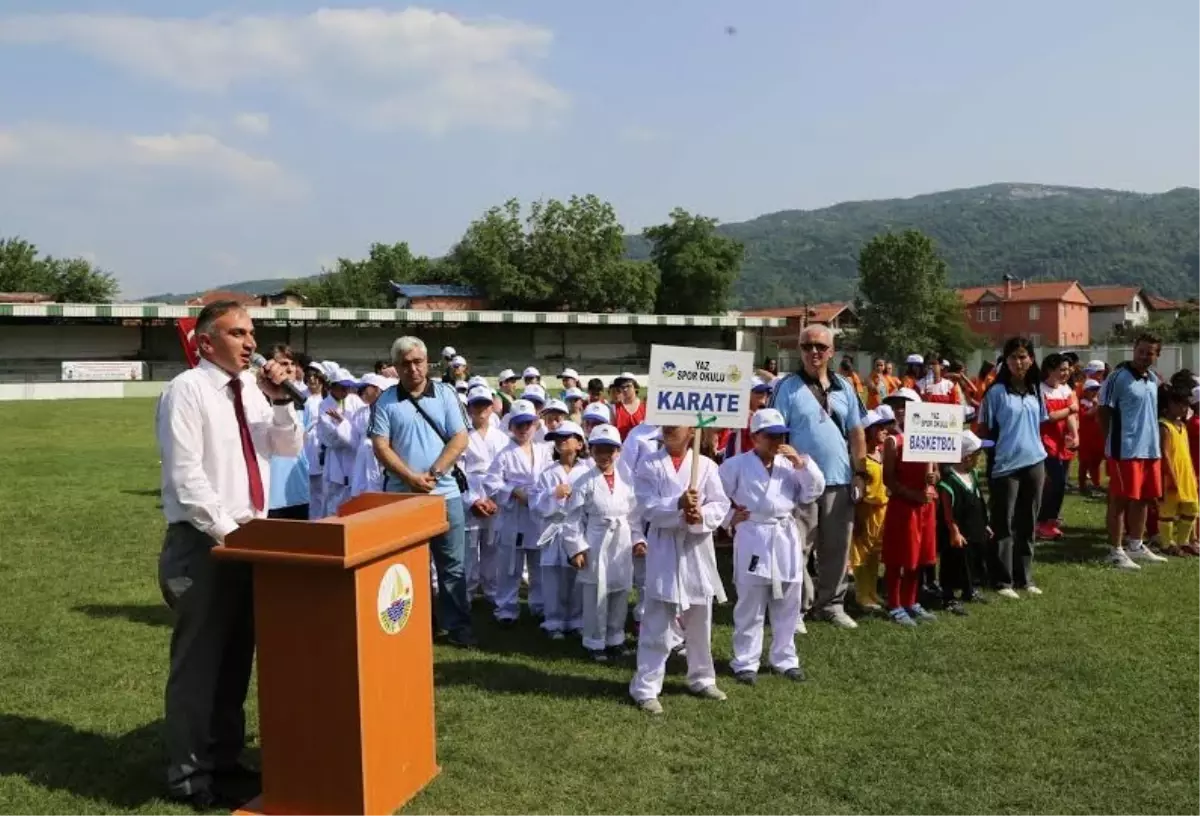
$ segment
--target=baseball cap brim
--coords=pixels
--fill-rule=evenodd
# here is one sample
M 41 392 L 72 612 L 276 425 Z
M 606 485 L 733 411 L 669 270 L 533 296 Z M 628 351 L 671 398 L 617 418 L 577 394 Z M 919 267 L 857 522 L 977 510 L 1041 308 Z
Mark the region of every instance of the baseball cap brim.
M 510 424 L 526 422 L 532 422 L 537 419 L 536 415 L 523 413 L 519 414 L 511 414 L 509 421 Z
M 756 433 L 764 433 L 774 435 L 785 435 L 790 433 L 790 429 L 784 425 L 771 425 L 757 429 Z

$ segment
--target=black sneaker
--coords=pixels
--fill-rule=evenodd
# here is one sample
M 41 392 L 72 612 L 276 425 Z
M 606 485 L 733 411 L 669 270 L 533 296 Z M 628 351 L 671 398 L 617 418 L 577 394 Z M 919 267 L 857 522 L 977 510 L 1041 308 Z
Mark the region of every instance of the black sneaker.
M 961 616 L 967 616 L 968 613 L 962 602 L 958 600 L 950 600 L 945 603 L 944 609 L 954 615 Z
M 803 668 L 798 666 L 794 668 L 786 670 L 781 673 L 781 676 L 793 682 L 804 682 L 807 678 Z
M 757 673 L 752 671 L 744 671 L 735 673 L 734 677 L 737 682 L 749 686 L 754 686 L 757 681 Z
M 468 629 L 463 629 L 451 634 L 448 638 L 448 643 L 459 648 L 466 649 L 472 649 L 478 646 L 478 641 L 472 630 Z

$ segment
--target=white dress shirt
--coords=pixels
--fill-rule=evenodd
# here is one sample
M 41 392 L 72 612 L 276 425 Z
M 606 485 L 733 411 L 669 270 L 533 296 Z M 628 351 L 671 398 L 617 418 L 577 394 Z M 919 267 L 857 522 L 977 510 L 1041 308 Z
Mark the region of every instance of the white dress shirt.
M 297 456 L 302 449 L 303 429 L 291 404 L 274 406 L 258 387 L 253 373 L 242 372 L 242 401 L 263 484 L 264 510 L 256 511 L 251 502 L 249 481 L 233 399 L 230 375 L 206 359 L 196 367 L 180 374 L 169 383 L 160 401 L 156 426 L 162 464 L 162 504 L 167 523 L 186 522 L 219 541 L 249 519 L 266 516 L 266 499 L 270 494 L 270 456 Z

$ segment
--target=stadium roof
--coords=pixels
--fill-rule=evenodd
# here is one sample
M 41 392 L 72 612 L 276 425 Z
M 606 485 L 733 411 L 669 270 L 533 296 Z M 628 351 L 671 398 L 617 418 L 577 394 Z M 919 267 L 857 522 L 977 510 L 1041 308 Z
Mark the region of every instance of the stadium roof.
M 728 328 L 765 328 L 786 326 L 786 319 L 768 317 L 605 313 L 387 309 L 267 307 L 250 307 L 246 309 L 255 320 L 304 323 L 311 322 L 445 324 L 473 323 L 518 324 L 562 324 L 653 327 L 658 326 Z M 137 303 L 125 304 L 0 303 L 0 318 L 57 318 L 81 320 L 139 319 L 146 320 L 194 317 L 200 313 L 200 306 Z

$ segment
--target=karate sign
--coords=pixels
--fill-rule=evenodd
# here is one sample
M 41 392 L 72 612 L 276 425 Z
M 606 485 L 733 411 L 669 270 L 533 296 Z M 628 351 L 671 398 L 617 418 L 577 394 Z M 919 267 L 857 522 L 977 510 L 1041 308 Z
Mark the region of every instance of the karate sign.
M 753 353 L 689 347 L 653 345 L 651 351 L 646 422 L 653 425 L 729 428 L 744 429 L 749 421 L 749 398 L 753 368 Z
M 962 457 L 962 434 L 964 419 L 964 411 L 961 405 L 918 402 L 909 402 L 906 406 L 904 433 L 903 461 L 909 462 L 958 463 Z

